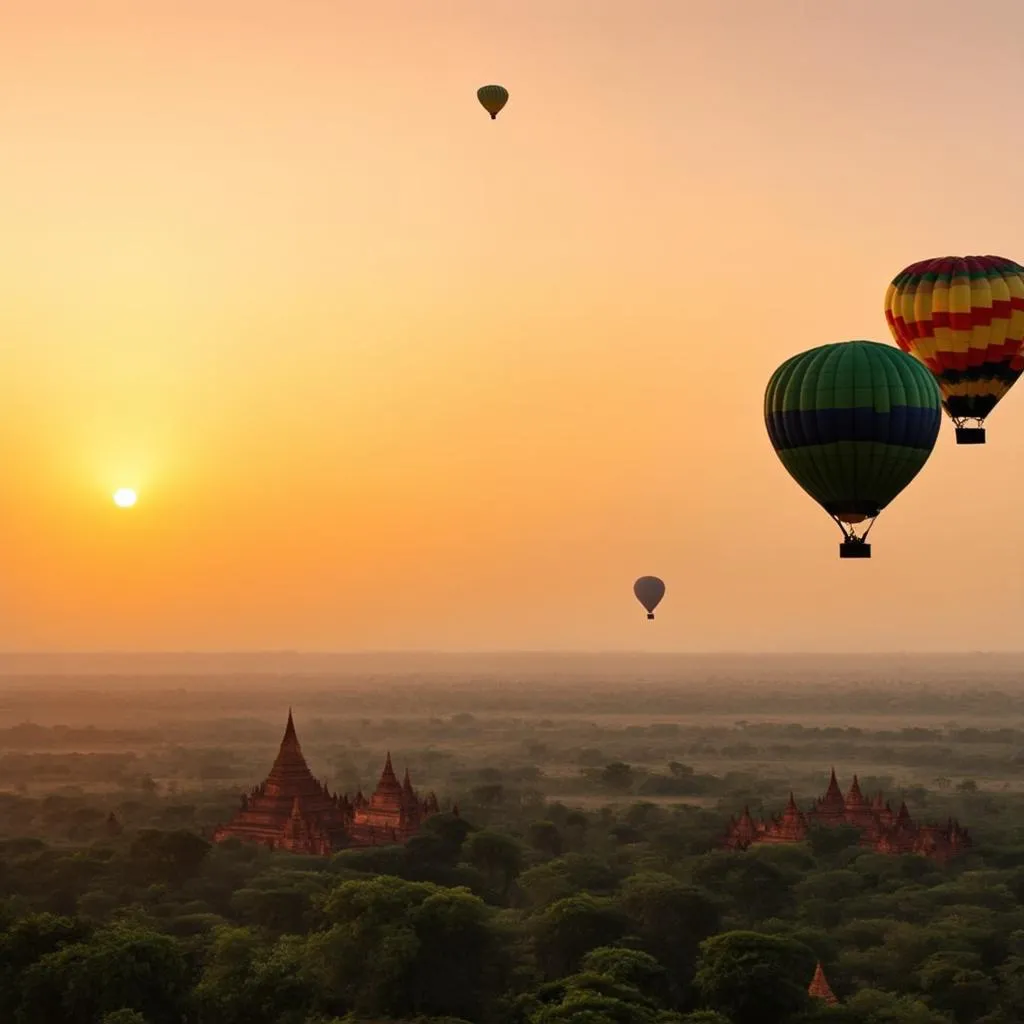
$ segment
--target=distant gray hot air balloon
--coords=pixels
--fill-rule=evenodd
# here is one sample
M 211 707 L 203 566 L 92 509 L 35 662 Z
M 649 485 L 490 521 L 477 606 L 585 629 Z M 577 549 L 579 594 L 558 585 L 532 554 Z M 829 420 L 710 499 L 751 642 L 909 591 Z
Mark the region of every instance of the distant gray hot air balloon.
M 643 576 L 636 580 L 632 589 L 637 599 L 647 611 L 647 617 L 650 621 L 655 618 L 654 611 L 662 599 L 665 593 L 665 584 L 660 578 L 653 576 Z
M 509 92 L 501 85 L 487 85 L 479 88 L 477 92 L 478 100 L 494 121 L 509 100 Z

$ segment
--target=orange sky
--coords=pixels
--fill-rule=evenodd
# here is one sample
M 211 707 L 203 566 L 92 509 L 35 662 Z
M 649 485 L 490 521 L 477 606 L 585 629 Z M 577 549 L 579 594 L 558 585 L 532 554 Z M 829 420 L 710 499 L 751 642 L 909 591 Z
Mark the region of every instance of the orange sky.
M 948 421 L 930 465 L 878 520 L 871 562 L 838 561 L 839 530 L 784 472 L 765 437 L 761 403 L 767 376 L 792 352 L 855 336 L 890 341 L 881 310 L 887 281 L 909 261 L 950 253 L 996 253 L 1024 261 L 1023 113 L 1018 104 L 1024 13 L 1018 0 L 986 0 L 984 20 L 937 0 L 754 4 L 746 0 L 430 0 L 13 0 L 0 15 L 0 470 L 0 648 L 139 649 L 627 648 L 660 650 L 1003 649 L 1021 648 L 1024 386 L 991 417 L 986 448 L 956 448 Z M 632 598 L 631 581 L 642 572 L 664 575 L 669 591 L 653 625 Z M 475 104 L 476 87 L 501 81 L 512 98 L 495 124 Z M 140 490 L 137 509 L 119 512 L 109 498 L 118 485 Z

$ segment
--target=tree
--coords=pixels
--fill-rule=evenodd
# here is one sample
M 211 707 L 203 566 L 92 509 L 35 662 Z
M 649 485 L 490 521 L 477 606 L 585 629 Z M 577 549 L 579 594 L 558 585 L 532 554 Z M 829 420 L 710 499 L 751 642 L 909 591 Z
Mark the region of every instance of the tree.
M 519 877 L 519 885 L 532 906 L 543 906 L 582 891 L 590 891 L 600 894 L 607 894 L 616 890 L 620 876 L 607 864 L 592 856 L 569 852 L 565 857 L 549 861 L 525 872 Z
M 626 792 L 632 788 L 634 780 L 633 768 L 628 764 L 621 762 L 614 762 L 605 766 L 600 775 L 600 782 L 602 786 L 617 792 Z
M 481 1018 L 488 988 L 485 979 L 498 964 L 492 909 L 464 888 L 447 889 L 428 882 L 409 882 L 385 876 L 370 880 L 345 882 L 327 895 L 323 908 L 328 930 L 309 936 L 307 958 L 327 1002 L 324 1008 L 336 1013 L 351 1010 L 367 1016 L 449 1015 L 474 1020 Z
M 736 1024 L 773 1024 L 808 1007 L 807 988 L 815 967 L 815 956 L 809 948 L 790 939 L 745 931 L 731 931 L 709 938 L 702 943 L 695 985 L 706 1007 L 725 1014 Z
M 914 997 L 875 989 L 861 989 L 846 1002 L 845 1009 L 858 1024 L 923 1024 L 950 1024 L 950 1019 L 947 1015 L 933 1009 Z
M 921 989 L 935 1008 L 952 1014 L 957 1021 L 963 1024 L 973 1024 L 980 1015 L 993 1008 L 998 993 L 997 984 L 981 970 L 980 959 L 977 955 L 945 951 L 928 956 L 917 973 Z
M 609 978 L 620 984 L 631 986 L 639 990 L 646 991 L 656 989 L 664 978 L 665 969 L 657 960 L 648 954 L 637 950 L 614 947 L 599 947 L 586 954 L 581 963 L 582 972 Z
M 473 827 L 461 817 L 450 813 L 446 813 L 433 816 L 427 819 L 420 831 L 419 836 L 434 836 L 441 841 L 452 864 L 457 863 L 464 843 L 468 835 L 473 831 Z
M 666 968 L 675 1005 L 685 1005 L 688 988 L 694 973 L 700 943 L 718 931 L 720 924 L 720 912 L 718 904 L 710 894 L 695 886 L 687 885 L 668 875 L 652 873 L 641 873 L 630 877 L 623 883 L 618 899 L 630 922 L 630 932 L 639 939 L 640 946 Z
M 30 915 L 12 923 L 6 931 L 0 934 L 0 1020 L 12 1020 L 19 1004 L 25 973 L 32 964 L 44 956 L 65 946 L 80 942 L 88 936 L 89 930 L 83 921 L 45 913 Z
M 212 848 L 211 844 L 194 833 L 185 830 L 163 831 L 149 829 L 141 831 L 131 845 L 129 856 L 139 878 L 144 882 L 161 881 L 177 885 L 197 875 Z
M 669 1024 L 671 1019 L 660 1012 L 663 1005 L 652 993 L 652 989 L 661 988 L 664 970 L 651 956 L 638 951 L 609 947 L 592 950 L 583 959 L 580 972 L 552 985 L 543 987 L 530 1018 L 531 1024 L 591 1024 L 602 1021 L 618 1024 Z
M 628 919 L 615 902 L 607 898 L 596 897 L 589 893 L 583 893 L 554 902 L 533 920 L 533 927 L 538 959 L 544 974 L 549 978 L 563 977 L 575 972 L 584 956 L 591 950 L 614 943 L 624 935 L 628 926 Z
M 710 892 L 720 893 L 728 898 L 737 913 L 750 923 L 766 918 L 784 915 L 793 902 L 792 884 L 789 873 L 764 858 L 729 852 L 715 852 L 703 858 L 695 865 L 692 876 L 694 882 Z
M 182 952 L 172 937 L 134 927 L 115 926 L 98 931 L 89 941 L 67 945 L 42 957 L 30 966 L 24 976 L 18 1020 L 24 1024 L 35 1024 L 40 1021 L 66 1021 L 70 1024 L 91 1024 L 108 1012 L 129 1008 L 140 1012 L 152 1024 L 179 1024 L 189 993 L 189 973 Z
M 306 961 L 306 939 L 288 936 L 269 947 L 255 932 L 245 928 L 222 927 L 216 932 L 213 944 L 205 959 L 203 972 L 194 993 L 204 1020 L 216 1021 L 220 1024 L 282 1024 L 282 1015 L 287 1011 L 303 1013 L 313 1005 L 314 989 Z
M 538 821 L 530 824 L 527 830 L 527 841 L 534 850 L 549 857 L 558 857 L 562 852 L 563 845 L 562 838 L 557 826 L 552 821 Z
M 521 872 L 523 864 L 523 849 L 519 842 L 509 835 L 484 829 L 469 835 L 463 848 L 463 853 L 469 863 L 496 882 L 502 897 L 506 894 L 511 883 Z
M 331 876 L 324 872 L 278 872 L 268 873 L 253 880 L 250 886 L 237 889 L 231 896 L 231 908 L 245 923 L 257 925 L 278 933 L 288 932 L 296 934 L 305 933 L 313 916 L 312 903 L 314 896 L 323 891 L 331 880 Z

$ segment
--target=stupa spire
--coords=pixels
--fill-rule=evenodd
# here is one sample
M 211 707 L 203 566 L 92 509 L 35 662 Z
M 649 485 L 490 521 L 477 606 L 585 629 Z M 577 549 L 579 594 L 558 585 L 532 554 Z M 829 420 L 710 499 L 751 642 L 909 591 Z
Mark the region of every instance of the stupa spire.
M 393 768 L 390 751 L 388 751 L 386 757 L 385 765 L 379 783 L 378 789 L 397 789 L 401 788 Z
M 289 714 L 279 750 L 265 784 L 270 795 L 281 795 L 289 799 L 297 793 L 304 796 L 319 793 L 319 786 L 309 769 L 302 752 L 295 728 L 291 708 Z
M 834 767 L 831 770 L 830 778 L 827 790 L 821 802 L 827 805 L 833 805 L 837 807 L 844 804 L 845 800 L 839 786 Z
M 864 803 L 863 795 L 860 786 L 858 776 L 855 774 L 849 791 L 846 797 L 847 804 L 854 805 L 860 805 Z
M 821 962 L 818 960 L 813 977 L 808 989 L 808 995 L 812 998 L 821 1000 L 830 1005 L 836 1005 L 838 1001 L 829 984 L 823 970 Z

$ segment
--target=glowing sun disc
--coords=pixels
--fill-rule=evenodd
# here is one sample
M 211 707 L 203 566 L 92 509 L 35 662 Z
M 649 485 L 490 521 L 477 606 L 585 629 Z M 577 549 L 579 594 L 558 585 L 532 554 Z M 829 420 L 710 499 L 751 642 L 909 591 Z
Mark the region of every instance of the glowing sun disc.
M 116 505 L 121 508 L 129 508 L 135 505 L 137 500 L 137 495 L 135 491 L 129 488 L 120 488 L 113 493 L 113 500 Z

